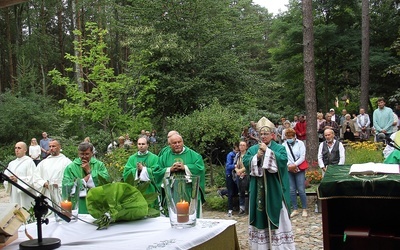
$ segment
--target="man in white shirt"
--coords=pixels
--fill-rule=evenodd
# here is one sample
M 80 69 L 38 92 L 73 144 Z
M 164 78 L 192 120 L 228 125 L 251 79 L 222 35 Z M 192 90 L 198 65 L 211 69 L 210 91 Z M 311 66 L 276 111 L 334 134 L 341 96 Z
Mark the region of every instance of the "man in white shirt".
M 23 142 L 19 142 L 14 146 L 15 154 L 17 158 L 9 163 L 7 169 L 11 171 L 4 170 L 4 174 L 7 175 L 14 182 L 18 183 L 22 187 L 31 192 L 33 192 L 29 185 L 32 185 L 33 175 L 36 166 L 34 162 L 30 157 L 26 155 L 27 149 L 27 145 Z M 3 182 L 6 191 L 10 196 L 10 202 L 19 204 L 20 206 L 25 208 L 29 210 L 31 207 L 34 200 L 28 195 L 7 181 Z
M 65 169 L 71 162 L 71 160 L 61 153 L 61 147 L 60 143 L 56 140 L 52 140 L 49 144 L 49 149 L 50 155 L 45 159 L 40 162 L 36 169 L 34 173 L 34 187 L 44 195 L 52 200 L 55 204 L 59 205 L 62 198 L 61 193 L 61 186 L 63 178 L 63 174 Z
M 345 161 L 345 150 L 343 145 L 340 141 L 336 140 L 335 139 L 335 134 L 333 130 L 331 129 L 326 129 L 324 132 L 325 141 L 320 143 L 318 151 L 318 164 L 321 169 L 322 169 L 324 173 L 326 171 L 328 166 L 331 165 L 344 165 Z
M 360 108 L 359 113 L 361 113 L 357 116 L 357 120 L 356 121 L 360 131 L 358 131 L 360 134 L 360 140 L 368 140 L 370 135 L 370 120 L 369 115 L 365 113 L 365 109 L 364 108 Z

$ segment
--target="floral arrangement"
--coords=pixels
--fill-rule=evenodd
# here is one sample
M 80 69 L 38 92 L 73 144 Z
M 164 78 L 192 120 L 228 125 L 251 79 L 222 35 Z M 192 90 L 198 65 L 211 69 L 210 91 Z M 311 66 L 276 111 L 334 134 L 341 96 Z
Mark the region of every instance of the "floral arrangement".
M 322 172 L 321 174 L 320 170 L 309 170 L 311 171 L 306 171 L 305 177 L 306 175 L 306 180 L 308 180 L 310 184 L 317 184 L 321 182 L 322 178 Z

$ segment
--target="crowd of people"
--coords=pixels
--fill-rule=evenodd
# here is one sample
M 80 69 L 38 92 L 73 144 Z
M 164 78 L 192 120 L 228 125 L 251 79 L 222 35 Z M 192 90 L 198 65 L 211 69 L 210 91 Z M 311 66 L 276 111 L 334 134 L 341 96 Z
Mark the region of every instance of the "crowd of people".
M 129 134 L 126 134 L 122 136 L 119 136 L 117 140 L 119 142 L 114 141 L 107 146 L 107 152 L 110 153 L 115 149 L 118 148 L 125 148 L 127 149 L 132 147 L 133 143 L 133 142 L 130 138 Z M 158 139 L 157 135 L 156 130 L 152 130 L 151 134 L 150 131 L 146 130 L 141 130 L 141 132 L 138 136 L 138 138 L 146 138 L 149 142 L 149 143 L 152 147 L 158 143 Z
M 300 215 L 307 218 L 307 203 L 305 190 L 306 150 L 306 115 L 295 115 L 292 122 L 282 116 L 279 124 L 275 124 L 263 116 L 258 122 L 251 121 L 250 126 L 243 129 L 240 141 L 235 144 L 227 156 L 225 172 L 228 201 L 228 216 L 232 216 L 234 209 L 234 196 L 238 195 L 239 215 L 249 214 L 249 241 L 251 249 L 256 249 L 260 246 L 279 249 L 295 249 L 293 232 L 290 219 Z M 79 213 L 88 213 L 85 198 L 91 188 L 101 185 L 99 180 L 109 180 L 110 176 L 104 163 L 94 157 L 96 152 L 88 137 L 77 146 L 77 158 L 71 160 L 61 153 L 61 142 L 50 138 L 45 131 L 38 145 L 36 138 L 32 138 L 27 157 L 28 146 L 23 142 L 16 143 L 14 148 L 16 159 L 10 162 L 5 173 L 10 178 L 3 183 L 10 197 L 10 201 L 17 203 L 26 208 L 32 207 L 33 199 L 24 193 L 17 190 L 10 182 L 17 182 L 30 191 L 40 193 L 51 199 L 54 204 L 60 204 L 63 190 L 74 190 L 74 195 L 79 195 Z M 123 174 L 123 180 L 132 179 L 150 184 L 145 192 L 151 193 L 156 192 L 161 196 L 150 206 L 160 209 L 165 205 L 162 189 L 162 179 L 174 175 L 194 175 L 200 177 L 197 217 L 201 217 L 205 191 L 205 168 L 202 156 L 185 145 L 183 138 L 177 131 L 170 131 L 167 136 L 168 145 L 157 154 L 149 150 L 150 143 L 157 143 L 156 133 L 143 130 L 136 141 L 137 151 L 127 159 Z M 318 112 L 316 131 L 321 134 L 318 152 L 318 165 L 324 173 L 330 165 L 343 165 L 345 161 L 345 149 L 341 140 L 353 140 L 356 136 L 363 140 L 368 140 L 371 133 L 375 133 L 374 139 L 392 141 L 384 151 L 387 160 L 400 162 L 399 144 L 400 146 L 400 132 L 397 132 L 398 120 L 391 109 L 385 106 L 385 99 L 378 99 L 378 108 L 374 111 L 372 121 L 361 107 L 359 115 L 353 117 L 344 109 L 339 117 L 332 108 L 325 116 Z M 127 134 L 118 138 L 117 147 L 131 147 L 133 143 Z M 300 198 L 301 212 L 297 203 L 297 194 Z M 246 196 L 250 205 L 246 208 Z M 115 144 L 111 144 L 111 152 Z
M 28 147 L 25 142 L 17 142 L 14 148 L 16 159 L 10 162 L 5 173 L 9 178 L 4 183 L 5 188 L 10 197 L 10 202 L 17 203 L 28 209 L 34 205 L 32 197 L 21 191 L 9 182 L 15 182 L 35 195 L 42 194 L 51 200 L 53 206 L 58 207 L 63 197 L 72 195 L 79 198 L 79 213 L 83 214 L 88 213 L 86 202 L 87 193 L 91 188 L 101 185 L 103 181 L 110 182 L 110 176 L 104 163 L 95 157 L 95 148 L 90 142 L 90 138 L 86 137 L 77 147 L 77 157 L 71 160 L 61 153 L 62 147 L 60 141 L 48 137 L 46 132 L 42 132 L 43 138 L 38 146 L 35 137 L 31 141 L 30 149 L 27 157 Z M 151 193 L 155 192 L 161 195 L 162 183 L 163 178 L 173 175 L 193 175 L 200 176 L 200 190 L 198 216 L 201 217 L 201 206 L 204 202 L 205 174 L 204 162 L 201 155 L 184 145 L 183 137 L 177 131 L 171 131 L 168 135 L 168 146 L 162 149 L 158 155 L 149 151 L 150 143 L 157 143 L 155 131 L 151 134 L 145 132 L 138 137 L 136 144 L 138 151 L 127 159 L 123 174 L 123 180 L 131 179 L 141 182 L 150 182 L 146 192 Z M 155 208 L 162 210 L 162 207 L 166 206 L 165 197 L 161 197 L 151 205 Z M 129 138 L 129 134 L 119 139 L 119 144 L 130 148 L 133 144 Z M 64 192 L 72 192 L 67 194 Z

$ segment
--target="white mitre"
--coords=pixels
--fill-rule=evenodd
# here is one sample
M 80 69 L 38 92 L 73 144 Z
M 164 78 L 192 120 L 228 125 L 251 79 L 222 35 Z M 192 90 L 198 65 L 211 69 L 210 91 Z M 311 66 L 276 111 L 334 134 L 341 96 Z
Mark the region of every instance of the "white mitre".
M 264 117 L 263 117 L 257 122 L 256 127 L 257 131 L 266 130 L 264 131 L 270 132 L 274 132 L 275 130 L 275 126 L 268 118 Z

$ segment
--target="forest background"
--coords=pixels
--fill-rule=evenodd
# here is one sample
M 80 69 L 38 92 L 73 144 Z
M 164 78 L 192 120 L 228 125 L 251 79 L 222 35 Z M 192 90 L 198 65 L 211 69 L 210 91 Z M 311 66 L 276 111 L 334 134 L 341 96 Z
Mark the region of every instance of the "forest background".
M 47 131 L 50 137 L 61 140 L 64 154 L 71 158 L 76 157 L 76 145 L 87 136 L 91 138 L 101 158 L 106 151 L 107 145 L 117 137 L 129 133 L 134 140 L 142 129 L 158 131 L 160 149 L 164 145 L 166 132 L 173 129 L 182 133 L 186 144 L 203 155 L 209 164 L 215 164 L 227 154 L 233 142 L 238 141 L 243 127 L 264 116 L 277 123 L 282 116 L 292 120 L 294 114 L 306 114 L 303 63 L 303 27 L 302 0 L 290 0 L 287 11 L 274 16 L 264 8 L 254 4 L 249 0 L 94 0 L 32 0 L 0 10 L 0 161 L 7 162 L 13 158 L 13 144 L 18 141 L 28 142 L 33 137 L 41 139 L 41 131 Z M 318 110 L 325 112 L 335 107 L 338 114 L 343 107 L 351 113 L 359 112 L 361 87 L 361 23 L 362 17 L 361 0 L 313 0 L 312 4 L 314 33 L 315 91 Z M 369 74 L 369 114 L 374 110 L 376 97 L 383 96 L 388 100 L 387 105 L 391 107 L 400 100 L 399 76 L 400 60 L 400 0 L 369 0 L 370 35 Z M 315 150 L 311 150 L 308 159 L 316 159 Z M 338 97 L 338 106 L 333 106 Z

